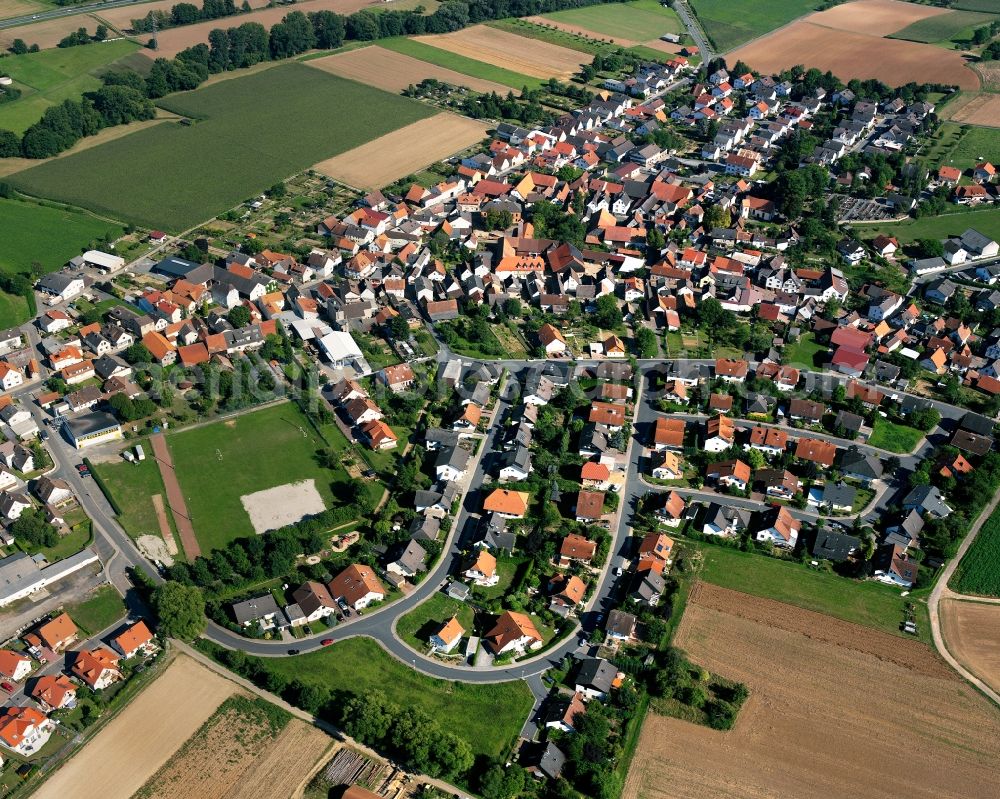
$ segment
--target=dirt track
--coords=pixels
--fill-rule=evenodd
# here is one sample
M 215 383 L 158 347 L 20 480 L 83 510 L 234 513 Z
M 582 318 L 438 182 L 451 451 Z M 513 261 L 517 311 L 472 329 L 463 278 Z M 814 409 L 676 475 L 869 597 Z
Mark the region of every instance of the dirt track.
M 649 714 L 623 795 L 627 799 L 713 799 L 717 797 L 821 799 L 848 797 L 863 799 L 932 799 L 994 796 L 1000 773 L 1000 713 L 985 699 L 943 667 L 931 650 L 919 643 L 860 628 L 807 611 L 714 587 L 707 587 L 692 597 L 679 630 L 677 642 L 699 666 L 747 684 L 752 693 L 733 730 L 726 733 Z
M 941 618 L 944 638 L 949 650 L 958 661 L 996 691 L 1000 691 L 1000 604 L 990 604 L 950 599 L 944 599 L 941 604 Z
M 201 554 L 200 547 L 192 525 L 183 495 L 175 471 L 169 447 L 162 432 L 151 436 L 150 441 L 167 494 L 167 502 L 171 510 L 186 558 L 190 561 Z

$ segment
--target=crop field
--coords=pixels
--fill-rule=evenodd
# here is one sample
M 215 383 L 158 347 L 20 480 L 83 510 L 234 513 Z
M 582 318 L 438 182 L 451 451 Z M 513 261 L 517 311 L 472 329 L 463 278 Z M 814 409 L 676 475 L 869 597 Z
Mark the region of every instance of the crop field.
M 129 32 L 132 20 L 144 17 L 151 11 L 168 11 L 176 4 L 176 0 L 160 0 L 156 2 L 144 3 L 137 5 L 129 5 L 121 7 L 101 10 L 99 16 L 104 21 L 123 33 Z M 239 25 L 243 19 L 240 17 L 231 22 L 226 17 L 215 21 L 218 27 L 224 27 L 228 24 Z M 248 0 L 250 7 L 254 9 L 262 8 L 267 5 L 267 0 Z M 143 36 L 149 36 L 141 34 L 136 38 L 143 42 Z M 242 7 L 242 2 L 238 5 Z
M 0 0 L 0 20 L 32 13 L 39 10 L 47 7 L 47 3 L 34 0 Z
M 939 17 L 948 13 L 946 9 L 925 5 L 919 5 L 901 0 L 857 0 L 841 4 L 810 16 L 808 20 L 811 24 L 878 37 L 894 34 L 902 29 L 927 19 Z
M 968 11 L 948 11 L 947 13 L 931 16 L 894 32 L 892 38 L 928 43 L 946 43 L 954 39 L 966 39 L 970 37 L 974 28 L 988 23 L 997 18 L 995 15 Z
M 95 239 L 111 232 L 115 238 L 123 234 L 123 228 L 115 223 L 100 219 L 81 211 L 32 202 L 0 198 L 0 271 L 8 273 L 27 272 L 36 260 L 48 271 L 58 270 L 71 258 L 81 253 Z
M 811 18 L 793 23 L 769 36 L 757 40 L 732 52 L 728 58 L 742 60 L 755 69 L 769 73 L 782 71 L 798 64 L 831 72 L 844 81 L 855 79 L 878 79 L 889 85 L 902 85 L 912 81 L 953 84 L 965 89 L 979 89 L 979 76 L 966 65 L 961 53 L 927 44 L 875 37 L 865 34 L 834 29 L 814 24 Z
M 511 88 L 500 83 L 471 76 L 429 63 L 407 55 L 374 45 L 305 61 L 308 66 L 396 93 L 427 78 L 432 78 L 452 85 L 463 86 L 479 92 L 496 92 L 504 96 Z
M 995 130 L 979 127 L 971 126 L 959 130 L 961 135 L 953 146 L 942 155 L 940 162 L 956 166 L 964 170 L 973 167 L 979 160 L 987 160 L 995 163 L 1000 161 L 1000 139 Z M 954 123 L 947 123 L 941 126 L 941 134 L 943 135 L 954 128 Z
M 542 79 L 553 77 L 566 81 L 575 74 L 583 63 L 589 63 L 592 59 L 577 51 L 481 25 L 446 34 L 414 37 L 414 41 L 429 45 L 465 57 L 483 61 L 498 67 Z
M 418 121 L 315 165 L 314 169 L 350 186 L 361 188 L 380 188 L 426 167 L 435 162 L 471 146 L 485 137 L 489 126 L 481 122 L 451 113 L 443 112 L 432 117 Z
M 315 652 L 288 658 L 267 658 L 255 660 L 262 668 L 305 683 L 348 694 L 360 694 L 372 690 L 381 690 L 391 702 L 419 708 L 435 718 L 441 726 L 466 740 L 476 754 L 493 758 L 504 755 L 520 730 L 533 704 L 531 692 L 523 681 L 488 684 L 457 683 L 427 677 L 385 653 L 375 641 L 365 638 L 351 638 Z
M 995 690 L 1000 691 L 1000 605 L 980 602 L 945 599 L 941 602 L 940 611 L 943 637 L 948 650 L 961 664 Z
M 997 12 L 996 0 L 956 0 L 951 5 L 952 8 L 964 10 L 988 12 Z
M 531 89 L 539 88 L 543 81 L 536 77 L 459 54 L 435 45 L 432 37 L 422 41 L 412 38 L 401 37 L 380 40 L 378 47 L 389 49 L 455 72 L 499 84 L 517 90 L 527 87 Z
M 179 655 L 164 672 L 73 757 L 51 776 L 33 795 L 38 799 L 130 799 L 213 714 L 222 703 L 235 692 L 235 684 L 216 674 L 187 656 Z M 155 735 L 150 733 L 151 720 L 155 720 Z M 94 779 L 95 774 L 107 774 L 107 779 Z
M 79 28 L 84 26 L 92 35 L 100 20 L 93 14 L 76 14 L 37 22 L 27 25 L 12 27 L 0 30 L 0 51 L 7 51 L 14 39 L 20 38 L 30 45 L 36 44 L 43 50 L 56 47 L 59 41 Z
M 46 196 L 88 207 L 125 220 L 172 231 L 183 231 L 227 210 L 287 176 L 386 133 L 435 113 L 423 104 L 295 63 L 290 63 L 190 92 L 174 95 L 161 103 L 169 110 L 196 121 L 189 125 L 164 122 L 110 142 L 15 174 L 9 181 L 33 195 Z M 295 136 L 288 134 L 293 120 Z
M 685 29 L 679 18 L 673 10 L 662 6 L 654 0 L 635 0 L 635 2 L 602 4 L 561 11 L 543 15 L 540 20 L 568 24 L 588 32 L 596 38 L 609 38 L 639 42 L 655 39 L 664 33 L 682 33 Z
M 693 661 L 710 672 L 748 685 L 750 695 L 731 731 L 722 732 L 649 713 L 623 795 L 627 799 L 706 799 L 723 796 L 759 799 L 767 797 L 883 799 L 900 796 L 955 799 L 992 795 L 1000 772 L 1000 713 L 983 697 L 963 682 L 927 647 L 778 604 L 761 607 L 750 597 L 700 586 L 693 592 L 675 640 Z
M 348 487 L 352 480 L 345 470 L 330 471 L 317 464 L 316 453 L 327 446 L 295 405 L 282 403 L 264 409 L 168 435 L 167 440 L 190 517 L 203 552 L 223 546 L 234 538 L 253 534 L 254 528 L 240 497 L 267 489 L 311 478 L 328 508 L 336 499 L 350 496 Z M 365 485 L 374 502 L 382 495 L 382 485 L 376 481 L 366 481 Z
M 226 700 L 203 726 L 135 795 L 135 799 L 168 799 L 179 796 L 196 796 L 205 799 L 252 799 L 293 795 L 306 776 L 334 742 L 328 735 L 261 699 L 233 696 Z
M 45 109 L 68 99 L 77 99 L 85 92 L 99 88 L 101 83 L 97 75 L 118 59 L 138 50 L 138 45 L 127 41 L 113 41 L 77 47 L 48 50 L 4 58 L 1 70 L 14 79 L 16 87 L 22 90 L 21 98 L 0 105 L 0 127 L 21 133 L 40 118 Z
M 986 521 L 960 563 L 949 586 L 958 593 L 1000 597 L 1000 510 L 996 510 Z
M 703 28 L 719 52 L 725 52 L 750 40 L 768 33 L 817 8 L 820 0 L 773 0 L 763 4 L 756 0 L 692 0 L 691 4 Z
M 982 93 L 966 104 L 951 116 L 954 121 L 966 124 L 994 127 L 1000 127 L 1000 94 Z

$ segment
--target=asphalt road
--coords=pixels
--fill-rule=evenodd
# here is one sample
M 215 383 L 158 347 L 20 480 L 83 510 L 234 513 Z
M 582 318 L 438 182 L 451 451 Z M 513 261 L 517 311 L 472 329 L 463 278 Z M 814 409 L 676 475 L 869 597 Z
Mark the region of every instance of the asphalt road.
M 17 27 L 54 19 L 116 8 L 145 3 L 151 0 L 108 0 L 104 2 L 100 2 L 83 5 L 76 5 L 54 8 L 50 10 L 0 20 L 0 29 Z

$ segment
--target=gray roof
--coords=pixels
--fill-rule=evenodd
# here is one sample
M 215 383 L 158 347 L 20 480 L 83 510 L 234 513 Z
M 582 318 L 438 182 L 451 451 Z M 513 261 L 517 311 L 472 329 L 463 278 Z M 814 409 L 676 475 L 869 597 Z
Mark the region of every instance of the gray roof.
M 608 661 L 600 658 L 586 658 L 581 661 L 575 680 L 575 684 L 606 693 L 610 692 L 613 682 L 617 675 L 617 668 Z
M 544 745 L 537 758 L 537 769 L 551 779 L 555 779 L 559 777 L 565 764 L 566 758 L 562 751 L 554 744 L 550 742 Z
M 232 604 L 231 609 L 238 624 L 242 625 L 271 616 L 278 614 L 280 609 L 272 594 L 268 593 Z
M 857 492 L 853 487 L 845 484 L 833 484 L 827 483 L 824 487 L 822 497 L 822 503 L 838 506 L 852 506 Z
M 435 464 L 436 468 L 447 465 L 452 467 L 459 471 L 464 471 L 467 467 L 472 454 L 469 451 L 457 446 L 450 446 L 440 451 Z
M 395 561 L 411 572 L 419 572 L 426 571 L 426 566 L 425 561 L 428 554 L 421 545 L 414 540 L 411 539 L 406 545 Z
M 532 469 L 532 460 L 530 450 L 523 446 L 518 446 L 516 449 L 506 452 L 502 460 L 502 468 L 511 467 L 516 468 L 525 473 L 530 473 Z
M 842 452 L 840 467 L 846 473 L 859 475 L 869 479 L 877 479 L 882 476 L 883 468 L 880 459 L 871 453 L 864 452 L 856 447 L 850 447 Z
M 432 517 L 424 517 L 416 516 L 412 521 L 409 527 L 409 532 L 412 538 L 420 540 L 432 541 L 436 540 L 439 534 L 441 524 L 439 519 Z
M 944 518 L 950 514 L 951 510 L 945 503 L 939 491 L 935 486 L 919 485 L 913 488 L 903 501 L 903 509 L 917 509 L 924 513 L 929 513 L 940 518 Z
M 66 273 L 56 272 L 44 276 L 38 280 L 37 285 L 38 287 L 51 293 L 60 294 L 74 281 L 79 279 Z
M 837 562 L 841 562 L 847 559 L 851 552 L 860 547 L 860 541 L 857 537 L 821 530 L 817 534 L 815 542 L 811 551 L 814 557 L 825 559 Z
M 98 433 L 115 428 L 120 426 L 118 420 L 112 414 L 101 411 L 96 411 L 73 418 L 65 419 L 63 423 L 74 438 Z

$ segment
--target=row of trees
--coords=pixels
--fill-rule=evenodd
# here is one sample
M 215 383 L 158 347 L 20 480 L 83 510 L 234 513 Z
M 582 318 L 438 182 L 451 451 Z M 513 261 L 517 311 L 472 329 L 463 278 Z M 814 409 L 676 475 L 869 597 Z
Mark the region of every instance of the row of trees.
M 92 36 L 88 33 L 85 27 L 80 27 L 74 32 L 69 34 L 58 42 L 57 47 L 64 48 L 79 46 L 106 40 L 109 32 L 107 26 L 103 24 L 98 24 L 95 30 L 95 34 Z
M 202 21 L 217 19 L 235 15 L 239 12 L 233 0 L 204 0 L 201 8 L 191 3 L 184 2 L 174 5 L 169 11 L 156 9 L 151 11 L 144 17 L 131 20 L 132 29 L 137 33 L 151 32 Z M 244 0 L 241 10 L 248 13 L 251 9 L 249 4 Z

